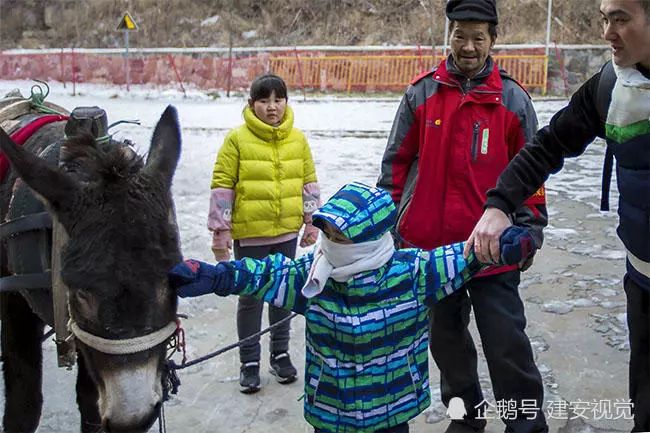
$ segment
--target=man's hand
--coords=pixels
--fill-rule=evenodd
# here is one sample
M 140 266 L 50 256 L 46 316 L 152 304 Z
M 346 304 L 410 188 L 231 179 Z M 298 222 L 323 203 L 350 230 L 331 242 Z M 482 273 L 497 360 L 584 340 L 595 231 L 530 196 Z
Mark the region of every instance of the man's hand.
M 499 263 L 501 259 L 499 238 L 505 229 L 512 225 L 511 221 L 504 212 L 496 208 L 489 208 L 484 211 L 482 216 L 474 228 L 464 248 L 464 254 L 466 258 L 473 247 L 475 255 L 480 262 L 485 263 Z

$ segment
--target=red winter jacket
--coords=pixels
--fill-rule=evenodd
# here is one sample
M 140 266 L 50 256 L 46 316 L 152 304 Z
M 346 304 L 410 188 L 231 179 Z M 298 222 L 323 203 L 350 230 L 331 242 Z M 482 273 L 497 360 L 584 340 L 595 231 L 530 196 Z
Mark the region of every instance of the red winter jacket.
M 472 79 L 465 78 L 455 69 L 451 57 L 433 70 L 415 79 L 406 91 L 396 115 L 384 156 L 378 186 L 387 189 L 400 209 L 397 230 L 405 245 L 427 249 L 466 240 L 482 214 L 487 191 L 495 186 L 498 176 L 526 142 L 533 137 L 537 129 L 537 119 L 529 96 L 514 80 L 498 69 L 492 59 L 488 57 L 485 70 Z M 542 230 L 547 222 L 544 190 L 542 188 L 512 214 L 513 223 L 530 228 L 539 249 L 543 239 Z M 516 267 L 501 267 L 486 273 L 499 273 Z

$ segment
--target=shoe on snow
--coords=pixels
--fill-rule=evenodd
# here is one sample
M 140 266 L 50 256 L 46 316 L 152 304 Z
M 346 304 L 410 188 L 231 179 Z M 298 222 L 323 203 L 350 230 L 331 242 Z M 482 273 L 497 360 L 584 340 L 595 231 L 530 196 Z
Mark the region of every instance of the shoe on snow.
M 240 371 L 240 392 L 247 394 L 257 393 L 261 388 L 261 384 L 259 371 L 260 369 L 259 362 L 250 362 L 242 364 Z
M 288 384 L 297 380 L 297 371 L 291 362 L 290 355 L 286 352 L 282 352 L 280 353 L 272 354 L 270 362 L 270 373 L 274 375 L 279 383 L 284 384 Z

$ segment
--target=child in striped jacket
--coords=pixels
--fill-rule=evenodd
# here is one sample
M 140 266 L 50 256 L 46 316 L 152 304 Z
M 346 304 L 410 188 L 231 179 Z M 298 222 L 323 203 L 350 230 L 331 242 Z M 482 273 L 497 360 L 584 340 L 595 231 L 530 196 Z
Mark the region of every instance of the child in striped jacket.
M 352 182 L 341 189 L 312 216 L 313 222 L 323 233 L 314 251 L 293 260 L 278 254 L 260 260 L 245 258 L 239 261 L 221 262 L 214 266 L 191 259 L 177 265 L 170 273 L 170 282 L 181 298 L 213 293 L 223 296 L 234 294 L 250 295 L 276 306 L 302 314 L 306 319 L 306 346 L 304 416 L 318 433 L 408 432 L 408 421 L 430 406 L 428 366 L 428 304 L 439 301 L 460 287 L 483 267 L 472 254 L 467 258 L 463 257 L 463 242 L 426 251 L 419 249 L 395 249 L 390 231 L 396 221 L 396 210 L 390 195 L 384 190 Z M 501 241 L 502 261 L 507 264 L 518 263 L 532 255 L 533 242 L 526 229 L 514 226 L 503 234 Z

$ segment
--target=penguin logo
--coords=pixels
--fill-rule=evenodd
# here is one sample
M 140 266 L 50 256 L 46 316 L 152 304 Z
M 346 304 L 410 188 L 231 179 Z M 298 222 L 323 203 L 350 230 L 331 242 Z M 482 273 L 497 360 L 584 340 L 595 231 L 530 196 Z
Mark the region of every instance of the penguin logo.
M 462 420 L 467 413 L 464 403 L 462 399 L 458 397 L 454 397 L 450 400 L 446 414 L 450 419 L 455 420 Z

